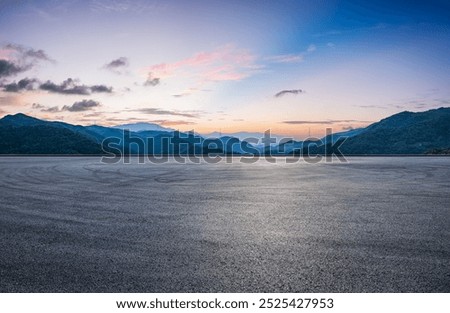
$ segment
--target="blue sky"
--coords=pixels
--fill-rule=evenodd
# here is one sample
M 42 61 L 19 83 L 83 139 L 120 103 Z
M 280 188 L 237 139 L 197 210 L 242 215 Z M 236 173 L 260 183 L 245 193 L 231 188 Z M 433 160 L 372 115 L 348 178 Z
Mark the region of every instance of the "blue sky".
M 263 131 L 270 128 L 275 132 L 301 138 L 310 133 L 321 136 L 327 126 L 336 131 L 363 126 L 403 110 L 420 111 L 450 105 L 450 5 L 444 1 L 378 1 L 372 4 L 365 1 L 92 1 L 28 1 L 0 1 L 0 115 L 22 112 L 37 117 L 74 123 L 111 125 L 139 121 L 155 122 L 169 127 L 206 133 L 220 129 L 224 132 L 245 131 Z

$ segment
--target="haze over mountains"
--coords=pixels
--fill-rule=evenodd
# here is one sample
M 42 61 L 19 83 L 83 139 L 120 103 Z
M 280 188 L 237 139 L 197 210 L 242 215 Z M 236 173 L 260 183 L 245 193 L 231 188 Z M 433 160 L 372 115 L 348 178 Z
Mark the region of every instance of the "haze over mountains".
M 344 155 L 405 154 L 444 153 L 450 148 L 450 108 L 442 108 L 416 113 L 405 111 L 386 118 L 367 127 L 334 134 L 318 140 L 303 141 L 285 140 L 274 145 L 266 146 L 262 143 L 260 134 L 247 133 L 243 132 L 224 136 L 217 132 L 203 137 L 193 132 L 183 133 L 151 123 L 126 124 L 113 127 L 106 127 L 97 125 L 83 126 L 37 119 L 20 113 L 3 117 L 0 121 L 0 154 L 102 154 L 106 153 L 125 154 L 200 154 L 204 153 L 235 154 L 264 154 L 269 152 L 274 155 L 290 155 L 306 153 L 307 149 L 314 154 L 330 154 L 337 146 Z M 253 141 L 248 142 L 243 140 L 250 137 L 255 137 Z M 181 144 L 173 145 L 174 141 Z
M 148 131 L 174 131 L 174 129 L 164 127 L 154 123 L 150 123 L 140 122 L 141 123 L 136 123 L 124 124 L 111 127 L 124 130 L 128 130 L 133 132 Z

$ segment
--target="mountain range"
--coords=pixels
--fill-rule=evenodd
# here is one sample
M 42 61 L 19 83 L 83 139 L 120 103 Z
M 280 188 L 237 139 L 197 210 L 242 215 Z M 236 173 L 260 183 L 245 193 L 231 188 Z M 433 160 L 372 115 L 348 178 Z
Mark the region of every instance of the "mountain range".
M 232 154 L 258 154 L 287 155 L 303 154 L 307 152 L 314 154 L 330 154 L 337 148 L 345 155 L 404 154 L 447 154 L 450 150 L 450 108 L 441 108 L 422 112 L 402 112 L 383 119 L 366 127 L 328 135 L 320 140 L 299 141 L 288 140 L 267 146 L 261 143 L 247 142 L 244 138 L 252 138 L 261 139 L 262 134 L 244 132 L 224 135 L 217 133 L 202 135 L 192 132 L 181 132 L 150 123 L 127 124 L 110 127 L 95 125 L 88 126 L 74 125 L 68 123 L 42 120 L 20 113 L 3 117 L 0 121 L 0 154 L 48 154 L 53 155 L 76 154 L 83 155 L 113 153 L 118 154 L 200 154 L 205 153 Z M 173 145 L 173 141 L 180 144 Z
M 141 122 L 139 123 L 123 124 L 121 125 L 113 126 L 113 128 L 132 131 L 132 132 L 151 131 L 174 131 L 174 129 L 164 127 L 154 123 L 149 123 Z

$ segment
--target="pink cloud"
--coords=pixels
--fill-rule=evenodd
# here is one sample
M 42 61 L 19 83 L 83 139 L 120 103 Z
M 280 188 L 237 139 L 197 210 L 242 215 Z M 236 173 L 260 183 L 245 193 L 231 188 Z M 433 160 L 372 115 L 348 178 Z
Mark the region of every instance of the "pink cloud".
M 257 67 L 255 63 L 257 57 L 246 50 L 238 49 L 231 45 L 227 45 L 210 52 L 200 52 L 190 57 L 171 63 L 163 63 L 150 66 L 146 68 L 146 72 L 151 72 L 154 76 L 162 79 L 171 77 L 175 75 L 194 76 L 202 83 L 210 81 L 217 81 L 240 80 L 251 75 Z
M 233 66 L 227 65 L 222 65 L 224 66 L 219 66 L 211 69 L 203 74 L 206 81 L 234 81 L 241 80 L 249 76 L 250 74 L 251 73 L 236 70 Z
M 1 48 L 0 51 L 0 59 L 4 59 L 9 61 L 13 59 L 12 56 L 16 51 L 10 48 Z

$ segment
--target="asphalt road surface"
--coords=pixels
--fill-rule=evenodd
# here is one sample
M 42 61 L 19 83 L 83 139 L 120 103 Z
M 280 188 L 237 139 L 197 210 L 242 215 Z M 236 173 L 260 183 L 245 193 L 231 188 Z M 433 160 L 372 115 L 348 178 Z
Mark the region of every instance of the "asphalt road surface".
M 237 159 L 231 164 L 179 164 L 174 162 L 158 164 L 103 164 L 98 157 L 0 157 L 0 292 L 450 292 L 450 157 L 394 157 L 350 158 L 348 163 L 319 163 L 271 164 L 263 160 L 253 164 L 242 164 Z

